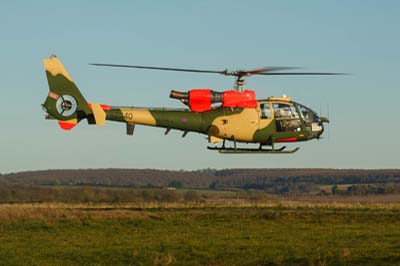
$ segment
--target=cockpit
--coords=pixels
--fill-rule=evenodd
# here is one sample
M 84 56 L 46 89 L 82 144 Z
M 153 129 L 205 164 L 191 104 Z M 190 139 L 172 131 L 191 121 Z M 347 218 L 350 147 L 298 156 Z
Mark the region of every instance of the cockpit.
M 323 122 L 318 115 L 314 111 L 307 107 L 301 104 L 291 101 L 286 102 L 278 102 L 260 103 L 260 119 L 266 119 L 275 118 L 275 125 L 277 132 L 299 132 L 303 130 L 305 131 L 308 138 L 318 138 L 323 132 Z

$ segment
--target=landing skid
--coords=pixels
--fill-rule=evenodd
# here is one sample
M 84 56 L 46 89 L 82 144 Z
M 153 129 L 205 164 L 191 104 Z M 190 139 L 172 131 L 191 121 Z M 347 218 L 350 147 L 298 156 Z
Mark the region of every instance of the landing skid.
M 228 147 L 230 148 L 222 147 L 207 147 L 207 149 L 212 150 L 218 150 L 220 154 L 221 153 L 226 154 L 243 154 L 254 153 L 275 154 L 289 154 L 294 153 L 300 149 L 299 147 L 296 148 L 292 150 L 285 150 L 287 146 L 284 146 L 278 149 L 266 149 L 258 148 L 260 149 L 244 148 L 234 148 Z

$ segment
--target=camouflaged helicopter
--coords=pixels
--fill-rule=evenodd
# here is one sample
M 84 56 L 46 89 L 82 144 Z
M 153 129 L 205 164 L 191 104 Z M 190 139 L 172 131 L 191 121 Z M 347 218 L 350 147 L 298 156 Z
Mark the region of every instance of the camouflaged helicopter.
M 342 73 L 296 72 L 278 72 L 294 68 L 280 67 L 270 67 L 246 71 L 242 70 L 236 71 L 220 71 L 143 66 L 105 64 L 91 64 L 98 66 L 120 67 L 146 69 L 220 74 L 228 76 L 236 76 L 236 81 L 233 90 L 219 92 L 208 89 L 192 89 L 186 92 L 171 91 L 170 98 L 178 99 L 189 108 L 181 109 L 153 108 L 119 107 L 96 103 L 87 102 L 58 58 L 54 55 L 43 60 L 50 91 L 42 107 L 47 114 L 45 118 L 58 120 L 59 126 L 65 130 L 70 130 L 85 118 L 92 125 L 105 125 L 106 120 L 125 123 L 127 135 L 133 135 L 135 124 L 165 128 L 165 135 L 172 129 L 184 131 L 182 137 L 186 136 L 188 132 L 195 132 L 207 135 L 209 143 L 214 144 L 206 148 L 224 153 L 268 153 L 272 154 L 293 153 L 300 149 L 286 150 L 286 146 L 275 147 L 276 143 L 307 141 L 313 139 L 319 139 L 324 131 L 324 123 L 330 123 L 327 118 L 318 116 L 316 112 L 286 96 L 257 100 L 254 90 L 244 90 L 245 78 L 254 75 L 337 75 Z M 258 148 L 238 147 L 237 143 L 258 144 Z M 226 141 L 234 142 L 227 148 Z M 218 148 L 218 143 L 223 143 Z

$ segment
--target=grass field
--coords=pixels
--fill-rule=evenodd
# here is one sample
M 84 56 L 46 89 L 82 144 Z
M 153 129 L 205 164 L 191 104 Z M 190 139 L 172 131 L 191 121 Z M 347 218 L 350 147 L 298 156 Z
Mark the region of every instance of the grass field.
M 240 202 L 144 204 L 106 205 L 76 204 L 20 204 L 0 205 L 0 265 L 400 265 L 400 203 L 386 204 L 367 203 L 363 204 L 343 203 L 312 203 L 300 201 L 262 203 Z

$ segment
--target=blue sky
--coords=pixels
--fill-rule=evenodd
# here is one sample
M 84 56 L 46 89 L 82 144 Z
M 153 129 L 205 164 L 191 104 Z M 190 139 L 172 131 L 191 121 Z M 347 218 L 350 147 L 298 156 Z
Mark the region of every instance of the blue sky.
M 399 168 L 400 128 L 398 110 L 400 75 L 400 1 L 239 1 L 192 1 L 3 1 L 0 5 L 0 107 L 1 132 L 0 145 L 0 173 L 28 170 L 62 168 L 97 168 L 114 167 L 176 169 L 272 167 L 375 168 Z M 349 72 L 352 76 L 322 77 L 254 77 L 248 79 L 247 87 L 256 90 L 259 98 L 285 94 L 325 115 L 329 105 L 331 122 L 329 132 L 322 140 L 290 145 L 302 147 L 295 155 L 248 155 L 228 156 L 208 151 L 205 137 L 191 132 L 183 140 L 180 132 L 172 132 L 164 137 L 162 129 L 137 126 L 133 137 L 125 136 L 125 125 L 110 122 L 104 127 L 87 126 L 84 121 L 71 132 L 61 131 L 55 121 L 45 121 L 40 105 L 44 101 L 48 90 L 41 59 L 55 53 L 61 59 L 82 92 L 89 101 L 118 105 L 181 107 L 180 103 L 168 98 L 170 89 L 184 90 L 208 87 L 217 90 L 231 89 L 234 80 L 229 77 L 184 73 L 98 68 L 87 65 L 91 62 L 98 62 L 212 69 L 256 68 L 266 66 L 293 66 L 304 67 L 306 71 Z

